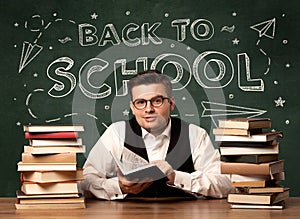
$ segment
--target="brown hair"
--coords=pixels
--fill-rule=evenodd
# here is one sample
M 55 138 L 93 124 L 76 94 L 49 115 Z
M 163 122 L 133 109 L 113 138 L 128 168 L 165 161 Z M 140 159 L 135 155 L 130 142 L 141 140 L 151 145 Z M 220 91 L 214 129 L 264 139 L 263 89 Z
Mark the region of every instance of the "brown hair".
M 167 76 L 162 74 L 160 71 L 156 70 L 147 70 L 139 73 L 129 80 L 128 84 L 129 92 L 132 99 L 132 88 L 139 85 L 159 84 L 163 84 L 165 87 L 168 97 L 172 97 L 172 86 L 170 78 Z

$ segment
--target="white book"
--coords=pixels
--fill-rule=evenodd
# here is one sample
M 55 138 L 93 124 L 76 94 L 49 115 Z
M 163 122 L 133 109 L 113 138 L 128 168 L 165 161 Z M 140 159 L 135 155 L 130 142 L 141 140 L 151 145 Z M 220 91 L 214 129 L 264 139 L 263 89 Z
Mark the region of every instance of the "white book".
M 231 147 L 229 146 L 219 147 L 221 156 L 222 155 L 247 155 L 266 154 L 279 154 L 279 144 L 277 144 L 273 146 L 259 147 L 252 147 L 254 146 L 246 147 Z
M 53 146 L 42 146 L 38 147 L 32 146 L 24 146 L 24 152 L 30 153 L 35 155 L 44 154 L 64 153 L 70 152 L 71 153 L 85 153 L 86 148 L 85 145 L 80 145 L 82 146 L 59 146 L 61 147 Z
M 273 205 L 254 204 L 240 204 L 236 203 L 230 204 L 230 208 L 233 209 L 267 209 L 280 210 L 284 209 L 285 205 L 283 201 L 282 203 Z
M 281 172 L 271 175 L 248 175 L 234 174 L 230 174 L 231 183 L 232 182 L 248 182 L 255 181 L 268 180 L 272 180 L 281 181 L 285 180 L 285 172 Z
M 158 166 L 154 164 L 144 163 L 128 163 L 122 162 L 111 152 L 110 152 L 116 164 L 117 165 L 124 176 L 131 180 L 135 179 L 139 179 L 149 178 L 153 180 L 157 180 L 165 178 L 166 176 L 158 167 Z
M 31 183 L 23 182 L 21 186 L 21 190 L 24 194 L 28 195 L 32 195 L 51 194 L 66 194 L 70 193 L 75 194 L 73 193 L 78 193 L 78 185 L 76 181 L 74 182 L 68 182 L 48 183 Z
M 53 194 L 35 194 L 34 196 L 30 195 L 23 194 L 25 193 L 20 190 L 17 190 L 16 193 L 17 198 L 20 199 L 31 199 L 33 198 L 37 199 L 52 198 L 77 198 L 81 197 L 79 195 L 81 194 L 77 193 L 69 193 Z
M 271 180 L 271 175 L 246 175 L 234 174 L 230 174 L 231 183 L 232 182 L 246 182 L 250 181 L 250 182 L 254 181 Z
M 27 132 L 62 132 L 73 131 L 77 132 L 84 131 L 84 127 L 81 125 L 26 125 L 28 126 L 23 126 L 23 130 Z
M 29 142 L 31 146 L 65 146 L 78 146 L 82 145 L 82 139 L 80 138 L 76 139 L 29 139 Z
M 224 141 L 227 142 L 267 142 L 275 140 L 282 137 L 282 133 L 280 132 L 266 132 L 264 133 L 256 134 L 248 136 L 227 135 L 215 135 L 215 141 L 220 142 Z
M 51 171 L 49 170 L 56 171 L 75 171 L 77 170 L 76 163 L 55 163 L 57 164 L 49 163 L 26 163 L 20 162 L 16 165 L 18 166 L 18 171 Z

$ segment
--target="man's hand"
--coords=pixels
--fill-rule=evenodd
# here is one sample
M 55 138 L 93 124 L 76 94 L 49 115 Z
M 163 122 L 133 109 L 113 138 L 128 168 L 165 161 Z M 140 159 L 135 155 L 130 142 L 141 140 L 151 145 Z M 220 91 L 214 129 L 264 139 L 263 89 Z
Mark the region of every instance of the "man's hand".
M 174 185 L 175 177 L 175 173 L 172 167 L 167 161 L 163 160 L 158 160 L 150 162 L 150 163 L 157 165 L 160 170 L 166 175 L 168 179 L 167 184 Z
M 137 194 L 149 187 L 153 182 L 153 180 L 149 178 L 147 178 L 140 180 L 136 179 L 132 180 L 127 179 L 125 176 L 124 177 L 118 167 L 116 169 L 119 181 L 119 185 L 121 190 L 123 194 Z

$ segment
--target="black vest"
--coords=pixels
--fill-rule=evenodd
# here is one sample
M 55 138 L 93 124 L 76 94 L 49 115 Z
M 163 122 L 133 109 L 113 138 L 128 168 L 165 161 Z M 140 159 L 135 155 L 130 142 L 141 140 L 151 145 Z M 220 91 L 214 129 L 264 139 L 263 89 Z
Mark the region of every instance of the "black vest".
M 166 161 L 172 166 L 174 170 L 177 170 L 190 173 L 194 171 L 194 169 L 190 146 L 189 135 L 189 124 L 177 118 L 171 118 L 171 136 L 169 145 L 166 157 Z M 128 121 L 126 121 L 125 139 L 124 146 L 128 149 L 140 156 L 149 161 L 144 141 L 142 137 L 142 132 L 141 128 L 134 117 Z M 136 195 L 129 195 L 129 197 L 170 197 L 184 196 L 185 194 L 179 191 L 177 192 L 172 189 L 166 185 L 165 180 L 167 179 L 162 179 L 154 182 L 152 185 L 142 192 Z

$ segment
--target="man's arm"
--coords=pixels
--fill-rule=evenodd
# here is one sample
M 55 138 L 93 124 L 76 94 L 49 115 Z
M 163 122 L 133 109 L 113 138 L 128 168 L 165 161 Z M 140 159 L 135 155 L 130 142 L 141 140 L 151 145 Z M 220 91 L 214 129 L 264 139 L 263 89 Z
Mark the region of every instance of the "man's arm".
M 184 172 L 179 171 L 175 171 L 175 185 L 187 190 L 207 196 L 217 198 L 221 198 L 226 197 L 228 193 L 232 190 L 231 182 L 228 175 L 222 174 L 220 172 L 220 156 L 218 150 L 216 150 L 212 144 L 208 134 L 205 130 L 201 128 L 194 125 L 190 125 L 189 129 L 190 133 L 190 138 L 191 148 L 195 172 L 189 174 Z
M 81 183 L 80 181 L 80 185 L 81 191 L 82 189 L 84 193 L 86 192 L 91 193 L 96 197 L 100 199 L 113 200 L 119 199 L 123 199 L 125 196 L 122 192 L 119 186 L 118 179 L 118 177 L 108 178 L 106 178 L 105 174 L 103 174 L 96 170 L 91 163 L 87 160 L 85 164 L 84 165 L 84 179 Z
M 124 144 L 123 138 L 124 134 L 125 123 L 117 123 L 109 126 L 103 134 L 90 151 L 86 161 L 83 167 L 84 180 L 80 184 L 80 189 L 86 192 L 91 193 L 96 197 L 102 199 L 111 200 L 118 199 L 122 199 L 126 196 L 123 195 L 118 182 L 118 178 L 116 174 L 116 169 L 115 164 L 109 152 L 111 150 L 110 146 L 114 145 L 118 148 L 120 148 L 120 151 L 116 151 L 117 154 L 120 154 L 122 150 L 120 146 Z
M 85 179 L 80 184 L 80 188 L 87 193 L 92 193 L 96 197 L 101 199 L 112 200 L 121 199 L 125 198 L 127 194 L 131 193 L 134 194 L 138 193 L 151 185 L 152 181 L 146 178 L 138 182 L 134 181 L 130 181 L 120 174 L 120 172 L 116 172 L 117 168 L 109 151 L 113 151 L 118 158 L 122 155 L 123 159 L 137 163 L 148 162 L 134 154 L 125 148 L 123 148 L 125 131 L 125 122 L 118 122 L 108 127 L 101 137 L 91 150 L 87 159 L 84 165 L 84 169 L 83 173 Z

